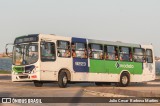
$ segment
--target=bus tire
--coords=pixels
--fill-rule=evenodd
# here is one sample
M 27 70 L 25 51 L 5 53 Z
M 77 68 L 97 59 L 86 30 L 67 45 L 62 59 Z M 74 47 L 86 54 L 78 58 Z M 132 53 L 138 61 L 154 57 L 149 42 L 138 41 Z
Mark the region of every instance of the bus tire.
M 101 86 L 104 85 L 100 82 L 95 82 L 95 85 L 97 86 Z
M 65 88 L 67 86 L 68 78 L 66 72 L 63 72 L 63 71 L 59 73 L 58 80 L 58 84 L 60 88 Z
M 120 77 L 120 81 L 121 82 L 117 83 L 117 86 L 124 87 L 128 86 L 130 82 L 130 78 L 129 73 L 125 72 L 123 72 Z
M 39 81 L 34 81 L 35 88 L 36 87 L 42 87 L 43 86 L 43 82 Z

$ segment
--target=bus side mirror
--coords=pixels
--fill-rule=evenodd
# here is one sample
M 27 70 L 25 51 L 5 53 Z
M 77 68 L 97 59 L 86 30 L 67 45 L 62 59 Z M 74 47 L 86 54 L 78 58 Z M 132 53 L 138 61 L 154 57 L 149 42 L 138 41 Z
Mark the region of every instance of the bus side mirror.
M 5 49 L 5 53 L 7 57 L 11 57 L 12 59 L 12 54 L 9 54 L 8 51 L 8 45 L 10 45 L 10 46 L 14 44 L 10 43 L 8 44 L 6 44 Z
M 6 54 L 8 57 L 8 48 L 6 48 Z

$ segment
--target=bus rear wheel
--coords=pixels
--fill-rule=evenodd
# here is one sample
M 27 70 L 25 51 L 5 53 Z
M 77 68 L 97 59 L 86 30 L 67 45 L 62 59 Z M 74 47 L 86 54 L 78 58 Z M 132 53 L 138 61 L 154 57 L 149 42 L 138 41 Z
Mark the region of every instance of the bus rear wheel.
M 126 72 L 125 72 L 121 74 L 120 78 L 120 82 L 116 84 L 118 85 L 116 86 L 124 87 L 128 86 L 130 82 L 130 77 L 128 73 Z
M 42 87 L 43 86 L 43 82 L 39 81 L 34 81 L 35 88 L 36 87 Z
M 68 78 L 66 72 L 60 72 L 58 78 L 58 84 L 60 88 L 65 88 L 67 86 Z

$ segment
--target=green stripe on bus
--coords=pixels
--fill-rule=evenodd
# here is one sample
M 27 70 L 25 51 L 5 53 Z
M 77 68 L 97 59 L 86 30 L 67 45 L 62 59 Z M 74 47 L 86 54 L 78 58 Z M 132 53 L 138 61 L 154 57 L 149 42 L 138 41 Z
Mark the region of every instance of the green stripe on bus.
M 13 71 L 19 73 L 24 72 L 24 67 L 20 67 L 14 66 L 13 69 Z
M 143 66 L 141 62 L 131 62 L 119 61 L 103 60 L 90 59 L 90 67 L 89 72 L 94 73 L 105 73 L 116 74 L 120 74 L 122 70 L 124 70 L 128 71 L 132 74 L 142 74 L 143 68 Z

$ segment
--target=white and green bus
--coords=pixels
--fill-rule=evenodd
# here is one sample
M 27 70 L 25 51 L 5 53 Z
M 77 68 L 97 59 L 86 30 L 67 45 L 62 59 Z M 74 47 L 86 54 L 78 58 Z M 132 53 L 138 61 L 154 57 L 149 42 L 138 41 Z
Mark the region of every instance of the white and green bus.
M 96 85 L 100 85 L 112 83 L 116 83 L 116 85 L 124 87 L 127 86 L 131 82 L 139 82 L 150 81 L 155 79 L 155 64 L 153 46 L 151 45 L 146 45 L 127 43 L 108 41 L 97 40 L 82 38 L 71 37 L 67 37 L 55 35 L 35 34 L 30 35 L 22 36 L 16 38 L 14 42 L 13 53 L 12 78 L 12 82 L 23 81 L 29 81 L 34 82 L 35 87 L 42 87 L 43 83 L 50 82 L 58 82 L 59 87 L 66 87 L 67 83 L 74 82 L 95 82 Z

